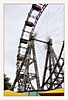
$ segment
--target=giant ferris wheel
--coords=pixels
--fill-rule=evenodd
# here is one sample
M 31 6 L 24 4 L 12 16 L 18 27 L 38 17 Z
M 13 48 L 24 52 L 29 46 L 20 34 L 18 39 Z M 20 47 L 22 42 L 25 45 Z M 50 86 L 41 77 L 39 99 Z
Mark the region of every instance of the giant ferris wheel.
M 21 37 L 20 38 L 18 50 L 17 59 L 16 68 L 17 66 L 15 81 L 14 79 L 13 88 L 12 86 L 13 90 L 16 86 L 19 91 L 27 91 L 44 90 L 50 90 L 64 87 L 64 5 L 62 4 L 32 4 L 32 6 L 29 12 L 23 28 L 22 31 Z

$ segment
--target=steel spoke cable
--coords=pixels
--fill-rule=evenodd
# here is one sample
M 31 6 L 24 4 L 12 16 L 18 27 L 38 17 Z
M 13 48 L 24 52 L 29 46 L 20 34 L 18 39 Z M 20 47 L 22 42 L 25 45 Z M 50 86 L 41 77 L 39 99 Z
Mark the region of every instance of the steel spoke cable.
M 43 54 L 39 52 L 42 50 L 38 51 L 40 54 L 38 55 L 42 57 Z M 38 49 L 40 49 L 39 47 Z
M 61 42 L 63 39 L 63 35 L 62 33 L 62 37 L 61 34 L 63 30 L 58 31 L 58 29 L 57 31 L 58 27 L 57 28 L 57 29 L 55 30 L 57 30 L 56 34 L 54 33 L 56 32 L 53 32 L 55 35 L 51 36 L 49 37 L 51 37 L 53 41 L 58 38 L 59 38 L 60 35 L 61 36 L 60 39 L 58 40 L 59 42 L 61 38 Z
M 49 12 L 52 10 L 50 9 L 51 10 L 47 12 L 47 15 L 46 14 L 45 12 L 45 16 L 48 16 L 45 18 L 47 19 L 49 15 Z M 45 19 L 44 17 L 42 22 L 44 22 L 44 18 Z M 44 12 L 43 11 L 43 13 L 44 13 Z
M 54 40 L 54 42 L 61 43 L 65 40 L 59 41 L 61 40 Z
M 55 11 L 47 21 L 47 24 L 51 19 L 56 13 L 58 11 L 60 7 L 56 10 L 56 12 Z
M 42 48 L 37 45 L 38 53 L 39 55 L 44 56 L 44 50 Z
M 51 19 L 48 24 L 51 25 L 57 21 L 59 21 L 62 17 L 62 16 L 59 12 L 58 18 L 57 16 L 56 18 L 57 14 L 51 18 L 53 18 L 53 20 Z M 55 17 L 55 18 L 54 19 L 54 17 Z
M 46 40 L 45 37 L 43 37 L 43 30 L 41 34 L 42 34 L 42 35 L 38 35 L 37 34 L 36 39 L 42 40 L 42 38 L 44 42 Z
M 51 34 L 50 35 L 51 38 L 54 40 L 55 37 L 62 34 L 59 34 L 63 31 L 63 27 L 58 30 L 57 31 L 58 33 L 56 33 L 54 38 L 52 37 L 54 36 L 51 37 Z M 52 32 L 55 33 L 52 31 L 56 31 L 54 30 L 50 31 L 49 33 L 52 33 Z M 59 31 L 60 32 L 58 32 L 58 31 Z
M 47 35 L 42 33 L 46 33 L 44 32 L 46 31 L 42 30 L 42 27 L 40 32 L 38 30 L 37 33 L 39 33 L 41 33 L 36 36 L 37 38 L 41 38 L 41 35 L 44 39 L 46 36 L 44 38 L 44 35 Z
M 46 30 L 46 29 L 45 28 L 45 30 Z
M 47 25 L 50 26 L 52 27 L 52 25 L 54 25 L 60 21 L 60 19 L 62 19 L 63 18 L 61 14 L 59 17 L 60 18 L 56 18 L 52 21 L 51 19 L 51 22 Z
M 63 37 L 60 38 L 64 40 L 63 36 L 64 37 L 63 35 L 64 33 L 61 35 L 61 33 L 60 35 L 61 31 L 60 29 L 59 33 L 55 34 L 54 37 L 51 38 L 54 40 L 56 40 L 58 36 L 62 35 L 61 36 Z M 60 41 L 60 40 L 59 39 L 59 41 Z
M 49 21 L 49 23 L 47 22 L 48 25 L 51 25 L 56 22 L 55 22 L 60 20 L 60 16 L 62 18 L 62 15 L 60 14 L 58 17 L 56 17 L 57 15 L 53 16 L 52 19 Z M 43 24 L 45 24 L 43 23 Z M 54 17 L 55 17 L 55 18 Z M 45 25 L 44 26 L 45 26 Z
M 61 44 L 62 42 L 63 41 L 59 42 L 57 41 L 53 43 Z
M 52 20 L 53 16 L 59 11 L 59 7 L 60 9 L 61 7 L 62 6 L 58 7 L 56 11 L 51 15 L 50 20 L 49 18 L 47 22 L 50 22 L 48 21 Z
M 38 52 L 39 54 L 41 50 L 39 46 L 37 44 L 36 53 Z M 40 57 L 40 54 L 39 55 Z M 42 56 L 42 55 L 41 54 L 41 56 Z
M 62 20 L 61 20 L 55 31 L 55 34 L 54 32 L 52 36 L 54 37 L 54 35 L 55 35 L 57 31 L 60 26 L 60 25 L 62 22 Z
M 42 36 L 44 32 L 44 29 L 43 31 L 41 27 L 40 26 L 41 30 L 38 31 L 38 36 L 41 35 Z M 39 34 L 40 33 L 42 34 Z
M 40 56 L 40 58 L 44 59 L 44 56 L 45 56 L 43 52 L 44 52 L 42 48 L 41 50 L 40 48 L 37 44 L 38 51 L 39 49 L 37 56 L 38 54 L 37 58 L 38 60 Z M 40 62 L 38 62 L 41 67 L 42 63 L 43 62 L 38 61 Z M 40 64 L 41 62 L 41 66 Z M 43 53 L 43 54 L 42 55 L 42 53 Z M 43 58 L 42 58 L 42 57 L 43 57 Z
M 53 30 L 53 27 L 54 25 L 56 25 L 56 23 L 58 23 L 61 20 L 59 19 L 59 21 L 55 23 L 55 21 L 52 22 L 52 24 L 51 23 L 48 25 L 51 28 L 51 30 Z M 43 29 L 45 28 L 45 30 L 47 30 L 47 28 L 45 27 Z M 53 23 L 54 22 L 54 24 Z M 53 26 L 52 26 L 53 25 Z

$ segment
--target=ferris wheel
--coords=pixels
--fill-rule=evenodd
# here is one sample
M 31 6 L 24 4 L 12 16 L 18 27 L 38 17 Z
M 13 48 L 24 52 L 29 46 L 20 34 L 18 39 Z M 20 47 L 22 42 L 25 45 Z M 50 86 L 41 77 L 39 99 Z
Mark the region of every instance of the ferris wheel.
M 58 88 L 64 87 L 64 5 L 62 4 L 32 4 L 32 6 L 29 12 L 23 28 L 21 36 L 19 43 L 17 58 L 17 60 L 16 67 L 17 65 L 16 77 L 13 84 L 13 90 L 17 85 L 18 90 L 21 91 L 46 90 L 50 90 Z

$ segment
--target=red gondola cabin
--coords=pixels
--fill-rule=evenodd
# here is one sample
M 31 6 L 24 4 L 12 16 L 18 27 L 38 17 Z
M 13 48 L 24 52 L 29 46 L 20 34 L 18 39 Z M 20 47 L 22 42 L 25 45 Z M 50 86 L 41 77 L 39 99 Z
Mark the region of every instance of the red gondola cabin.
M 34 26 L 33 22 L 25 21 L 25 25 L 30 27 Z
M 41 6 L 34 4 L 33 3 L 32 8 L 35 10 L 40 11 L 41 10 Z

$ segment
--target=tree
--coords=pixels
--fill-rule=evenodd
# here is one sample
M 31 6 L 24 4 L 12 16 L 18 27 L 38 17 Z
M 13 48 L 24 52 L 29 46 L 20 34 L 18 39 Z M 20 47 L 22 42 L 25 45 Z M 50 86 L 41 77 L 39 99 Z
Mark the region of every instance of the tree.
M 11 84 L 9 81 L 10 79 L 11 78 L 7 77 L 8 76 L 4 74 L 4 90 L 10 89 L 12 85 Z

